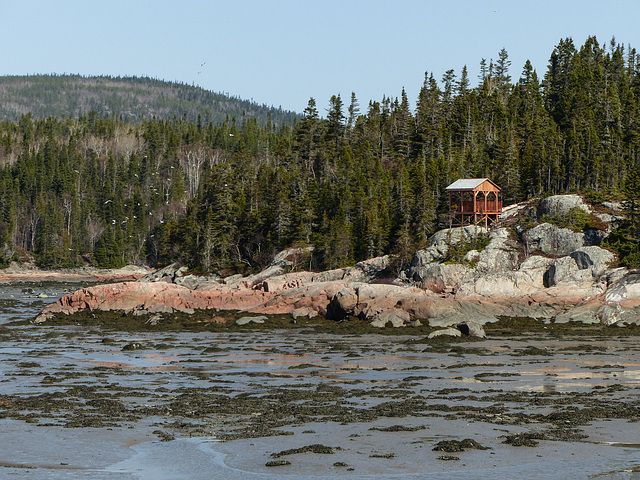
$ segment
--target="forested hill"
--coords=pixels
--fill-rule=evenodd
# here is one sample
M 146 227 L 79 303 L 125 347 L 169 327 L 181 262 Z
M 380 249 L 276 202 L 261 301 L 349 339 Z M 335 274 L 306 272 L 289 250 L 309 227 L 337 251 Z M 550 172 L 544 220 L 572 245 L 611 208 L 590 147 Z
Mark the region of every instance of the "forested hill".
M 273 123 L 294 123 L 296 113 L 208 91 L 201 88 L 179 83 L 162 81 L 144 77 L 87 77 L 76 75 L 35 75 L 31 76 L 0 76 L 0 119 L 17 120 L 23 114 L 31 113 L 33 118 L 60 117 L 76 118 L 94 111 L 100 116 L 114 115 L 128 121 L 137 121 L 154 116 L 159 119 L 183 118 L 197 123 L 199 115 L 202 122 L 209 121 L 218 124 L 235 117 L 239 123 L 243 117 L 256 119 L 260 125 L 266 124 L 269 114 Z
M 440 79 L 427 72 L 413 110 L 403 89 L 397 97 L 359 102 L 355 94 L 344 100 L 338 93 L 318 103 L 312 97 L 299 120 L 291 124 L 245 117 L 216 124 L 211 117 L 194 122 L 179 115 L 166 119 L 146 116 L 140 122 L 94 112 L 78 117 L 46 117 L 22 116 L 16 121 L 0 121 L 0 264 L 31 256 L 43 267 L 73 266 L 86 262 L 105 267 L 143 261 L 155 266 L 179 261 L 203 271 L 227 272 L 258 269 L 268 263 L 276 251 L 294 245 L 313 245 L 316 249 L 304 268 L 329 269 L 348 265 L 360 260 L 391 253 L 402 268 L 437 229 L 446 227 L 447 185 L 461 177 L 489 177 L 502 188 L 505 204 L 561 193 L 581 192 L 595 204 L 613 196 L 626 201 L 628 221 L 609 236 L 609 247 L 619 250 L 623 264 L 640 266 L 640 57 L 635 50 L 614 43 L 601 46 L 593 36 L 578 48 L 571 39 L 562 40 L 550 54 L 549 64 L 540 75 L 528 61 L 511 79 L 509 54 L 503 49 L 494 63 L 481 60 L 480 78 L 470 80 L 465 69 L 445 72 Z M 590 224 L 588 219 L 555 219 L 581 229 Z M 51 103 L 42 89 L 42 104 Z

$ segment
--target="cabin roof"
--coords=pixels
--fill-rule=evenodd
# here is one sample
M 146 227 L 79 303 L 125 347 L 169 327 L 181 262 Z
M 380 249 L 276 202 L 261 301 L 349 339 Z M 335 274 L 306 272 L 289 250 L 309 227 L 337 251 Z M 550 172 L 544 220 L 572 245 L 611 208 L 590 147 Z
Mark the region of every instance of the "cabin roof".
M 492 186 L 492 190 L 500 191 L 500 189 L 497 185 L 488 178 L 465 178 L 457 180 L 451 184 L 445 189 L 448 191 L 473 191 L 485 182 L 489 182 Z

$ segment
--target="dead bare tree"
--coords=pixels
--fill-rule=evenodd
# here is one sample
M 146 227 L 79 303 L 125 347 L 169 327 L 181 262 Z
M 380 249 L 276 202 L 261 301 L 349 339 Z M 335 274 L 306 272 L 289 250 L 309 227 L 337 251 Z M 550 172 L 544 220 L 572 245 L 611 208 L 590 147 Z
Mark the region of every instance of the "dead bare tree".
M 194 148 L 184 148 L 179 154 L 179 158 L 181 165 L 186 177 L 187 183 L 186 187 L 188 200 L 194 197 L 199 186 L 204 164 L 211 156 L 204 146 L 199 145 Z
M 73 207 L 73 203 L 70 195 L 66 194 L 63 197 L 63 207 L 65 211 L 65 221 L 67 234 L 71 235 L 70 234 L 70 227 L 72 211 Z
M 104 228 L 100 222 L 94 219 L 89 215 L 86 221 L 90 247 L 92 251 L 95 245 L 95 244 L 104 230 Z

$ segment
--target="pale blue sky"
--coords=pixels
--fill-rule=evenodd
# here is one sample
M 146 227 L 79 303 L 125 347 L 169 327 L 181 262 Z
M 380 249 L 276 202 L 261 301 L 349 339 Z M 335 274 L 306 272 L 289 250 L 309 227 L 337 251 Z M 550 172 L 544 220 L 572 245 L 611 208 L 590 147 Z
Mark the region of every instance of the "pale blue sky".
M 505 47 L 512 63 L 510 73 L 514 80 L 520 77 L 525 61 L 529 58 L 541 78 L 545 73 L 550 54 L 561 38 L 571 37 L 579 48 L 589 35 L 595 35 L 601 44 L 608 44 L 614 34 L 617 42 L 640 49 L 640 0 L 563 0 L 448 0 L 444 1 L 414 0 L 237 0 L 229 1 L 183 0 L 179 1 L 147 0 L 1 0 L 0 55 L 0 75 L 79 73 L 83 75 L 144 76 L 198 85 L 206 89 L 302 112 L 311 96 L 316 99 L 320 113 L 325 115 L 331 95 L 340 94 L 347 105 L 353 90 L 364 112 L 369 100 L 381 100 L 383 96 L 399 97 L 404 86 L 413 105 L 427 70 L 438 79 L 451 67 L 458 74 L 466 63 L 472 85 L 476 85 L 481 58 L 496 59 L 500 50 Z

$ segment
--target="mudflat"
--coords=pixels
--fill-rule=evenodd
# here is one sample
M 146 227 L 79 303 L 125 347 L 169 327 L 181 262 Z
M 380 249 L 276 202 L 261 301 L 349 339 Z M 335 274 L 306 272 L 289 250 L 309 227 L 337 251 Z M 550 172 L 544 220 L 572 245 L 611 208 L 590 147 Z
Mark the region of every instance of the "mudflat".
M 197 479 L 214 478 L 356 478 L 372 475 L 396 478 L 556 478 L 560 471 L 563 478 L 638 478 L 640 474 L 640 447 L 637 434 L 640 417 L 640 330 L 636 327 L 544 323 L 527 319 L 506 319 L 485 326 L 487 339 L 428 337 L 429 327 L 376 329 L 354 320 L 338 324 L 316 318 L 299 321 L 269 316 L 263 324 L 235 325 L 235 312 L 217 312 L 214 318 L 196 315 L 154 322 L 153 317 L 94 314 L 66 318 L 64 322 L 33 325 L 28 322 L 46 303 L 59 297 L 65 285 L 41 285 L 33 287 L 6 286 L 0 294 L 0 437 L 5 448 L 0 453 L 0 478 Z

